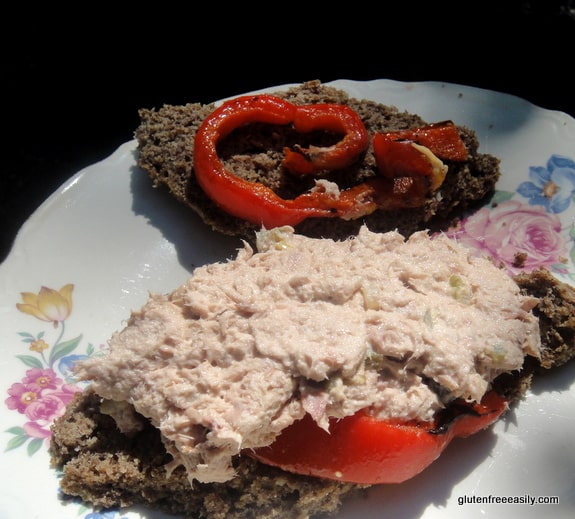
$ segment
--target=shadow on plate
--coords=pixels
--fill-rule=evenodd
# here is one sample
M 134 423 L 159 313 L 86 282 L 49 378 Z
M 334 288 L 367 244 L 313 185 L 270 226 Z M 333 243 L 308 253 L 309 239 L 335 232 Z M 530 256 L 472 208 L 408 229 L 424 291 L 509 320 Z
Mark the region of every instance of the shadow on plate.
M 237 249 L 242 246 L 241 240 L 237 238 L 223 235 L 212 230 L 189 208 L 180 203 L 172 197 L 164 187 L 155 188 L 147 174 L 135 165 L 131 171 L 131 189 L 133 196 L 132 209 L 136 215 L 145 217 L 149 223 L 160 231 L 166 240 L 175 246 L 179 263 L 190 272 L 195 268 L 204 264 L 224 260 L 235 256 Z
M 575 361 L 571 360 L 565 364 L 556 368 L 554 368 L 535 377 L 530 389 L 533 394 L 538 395 L 549 393 L 568 391 L 575 380 Z

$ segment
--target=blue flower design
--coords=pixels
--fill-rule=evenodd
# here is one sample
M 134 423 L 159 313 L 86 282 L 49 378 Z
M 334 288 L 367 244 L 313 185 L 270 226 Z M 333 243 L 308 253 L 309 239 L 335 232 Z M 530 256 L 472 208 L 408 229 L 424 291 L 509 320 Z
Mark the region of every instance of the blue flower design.
M 530 181 L 521 183 L 517 189 L 519 194 L 529 199 L 529 204 L 534 205 L 543 206 L 547 212 L 558 213 L 565 211 L 575 197 L 575 161 L 567 157 L 558 155 L 552 155 L 548 161 L 546 167 L 538 166 L 529 167 L 529 175 Z
M 74 375 L 73 370 L 74 364 L 78 361 L 88 358 L 88 355 L 78 354 L 74 354 L 63 357 L 59 362 L 58 367 L 60 373 L 64 376 L 67 381 L 72 380 Z

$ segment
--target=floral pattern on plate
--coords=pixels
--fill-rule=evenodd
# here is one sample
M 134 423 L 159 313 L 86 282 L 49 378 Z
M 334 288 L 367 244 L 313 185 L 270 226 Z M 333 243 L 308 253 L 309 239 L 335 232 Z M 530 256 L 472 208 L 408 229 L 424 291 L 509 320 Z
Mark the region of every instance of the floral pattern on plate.
M 523 271 L 528 272 L 544 266 L 559 278 L 575 281 L 575 272 L 572 267 L 575 262 L 575 222 L 565 226 L 557 214 L 575 209 L 575 161 L 567 157 L 552 155 L 545 166 L 533 166 L 529 168 L 529 181 L 522 182 L 515 192 L 503 191 L 496 191 L 490 203 L 461 221 L 459 225 L 451 230 L 447 234 L 474 250 L 476 255 L 490 257 L 505 268 L 512 276 Z
M 7 431 L 13 435 L 7 446 L 6 451 L 26 445 L 28 454 L 33 455 L 43 444 L 48 445 L 50 434 L 50 424 L 65 412 L 65 407 L 71 400 L 76 392 L 81 391 L 81 386 L 73 381 L 71 370 L 75 361 L 94 354 L 96 349 L 89 343 L 85 354 L 75 353 L 82 339 L 81 335 L 70 339 L 66 339 L 65 324 L 73 309 L 72 296 L 74 285 L 68 284 L 57 290 L 43 286 L 38 293 L 26 292 L 21 294 L 22 302 L 15 305 L 19 311 L 51 324 L 52 330 L 43 331 L 34 335 L 28 332 L 19 332 L 22 341 L 34 355 L 26 354 L 17 355 L 18 359 L 28 368 L 21 379 L 10 386 L 5 402 L 8 408 L 22 414 L 26 420 L 23 425 L 12 427 Z M 50 332 L 56 332 L 55 338 L 50 339 Z
M 24 416 L 25 423 L 11 427 L 6 431 L 13 435 L 5 449 L 9 451 L 26 445 L 27 456 L 32 456 L 43 446 L 48 449 L 51 434 L 50 427 L 54 420 L 63 415 L 67 404 L 71 401 L 75 393 L 83 390 L 82 385 L 74 381 L 72 371 L 74 363 L 99 352 L 90 342 L 83 354 L 77 352 L 82 339 L 81 335 L 70 339 L 66 338 L 65 324 L 72 312 L 73 306 L 72 297 L 74 284 L 68 284 L 57 290 L 43 286 L 38 293 L 26 292 L 21 294 L 22 302 L 16 304 L 16 308 L 21 312 L 51 324 L 52 330 L 41 331 L 35 335 L 28 332 L 19 332 L 22 341 L 33 354 L 21 354 L 16 357 L 28 368 L 18 382 L 13 383 L 7 391 L 6 406 Z M 89 512 L 84 519 L 113 519 L 117 517 L 118 512 L 113 510 L 104 512 Z M 85 506 L 81 505 L 80 512 L 88 510 Z M 50 339 L 51 332 L 55 334 L 55 338 Z

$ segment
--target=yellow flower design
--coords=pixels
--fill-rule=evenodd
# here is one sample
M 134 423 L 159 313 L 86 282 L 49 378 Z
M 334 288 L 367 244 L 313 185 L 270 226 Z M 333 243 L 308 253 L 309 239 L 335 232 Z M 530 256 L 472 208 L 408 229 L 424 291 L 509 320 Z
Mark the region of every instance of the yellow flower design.
M 72 309 L 72 293 L 74 288 L 74 284 L 67 284 L 59 290 L 57 290 L 42 286 L 38 294 L 27 292 L 21 293 L 23 302 L 16 305 L 19 311 L 30 315 L 47 322 L 52 322 L 55 328 L 61 322 L 65 321 L 71 313 Z
M 37 352 L 40 353 L 45 350 L 49 348 L 49 346 L 43 339 L 39 339 L 34 341 L 30 344 L 29 350 Z

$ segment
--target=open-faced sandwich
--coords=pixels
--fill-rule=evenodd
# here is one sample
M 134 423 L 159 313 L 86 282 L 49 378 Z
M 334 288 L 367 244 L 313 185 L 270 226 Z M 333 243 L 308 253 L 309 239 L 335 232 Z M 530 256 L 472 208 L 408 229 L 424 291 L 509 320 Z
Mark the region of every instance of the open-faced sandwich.
M 352 97 L 342 90 L 313 81 L 289 89 L 268 94 L 241 96 L 219 106 L 194 104 L 179 106 L 166 105 L 157 110 L 140 110 L 141 123 L 135 132 L 138 143 L 138 164 L 158 186 L 166 186 L 174 197 L 194 210 L 215 230 L 253 241 L 256 232 L 263 226 L 292 225 L 298 233 L 310 236 L 340 238 L 355 234 L 363 223 L 376 232 L 396 230 L 406 236 L 420 229 L 443 230 L 470 208 L 477 207 L 491 196 L 500 175 L 499 160 L 494 156 L 479 152 L 479 143 L 474 131 L 447 121 L 425 121 L 417 115 L 400 111 L 395 107 Z
M 194 105 L 142 112 L 142 124 L 138 130 L 141 166 L 216 229 L 247 239 L 235 258 L 196 268 L 188 281 L 168 294 L 154 294 L 111 339 L 107 354 L 77 363 L 77 377 L 90 383 L 52 427 L 52 463 L 62 469 L 61 491 L 101 508 L 142 504 L 172 513 L 211 519 L 309 517 L 336 512 L 343 499 L 372 485 L 403 482 L 419 474 L 438 458 L 454 438 L 471 436 L 495 422 L 525 393 L 534 375 L 565 363 L 575 355 L 575 290 L 541 269 L 512 278 L 487 259 L 475 258 L 464 246 L 434 231 L 445 227 L 491 193 L 499 175 L 497 158 L 480 154 L 474 133 L 447 122 L 430 124 L 393 108 L 351 98 L 342 92 L 313 82 L 273 96 L 243 96 L 219 107 Z

